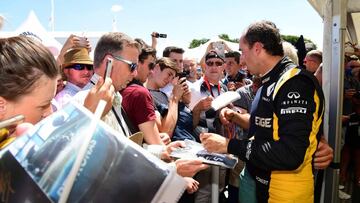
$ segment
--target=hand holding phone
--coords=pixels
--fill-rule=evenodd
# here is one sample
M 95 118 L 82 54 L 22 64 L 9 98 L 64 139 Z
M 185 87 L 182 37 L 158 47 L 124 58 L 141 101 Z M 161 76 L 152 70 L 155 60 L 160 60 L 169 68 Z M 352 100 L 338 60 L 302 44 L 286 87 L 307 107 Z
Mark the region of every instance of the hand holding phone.
M 17 125 L 23 122 L 24 120 L 24 116 L 22 115 L 17 115 L 15 116 L 10 118 L 3 121 L 0 121 L 0 142 L 1 142 L 8 138 L 15 130 Z
M 79 41 L 78 43 L 80 48 L 81 47 L 87 48 L 89 44 L 89 43 L 86 37 L 78 37 Z
M 225 44 L 221 41 L 216 41 L 218 42 L 213 42 L 213 49 L 214 49 L 219 52 L 219 53 L 224 54 L 225 50 Z
M 167 38 L 167 34 L 163 34 L 155 32 L 155 33 L 152 34 L 152 37 L 159 38 Z
M 177 73 L 177 76 L 179 76 L 179 78 L 188 77 L 190 74 L 190 70 L 184 70 L 183 72 Z

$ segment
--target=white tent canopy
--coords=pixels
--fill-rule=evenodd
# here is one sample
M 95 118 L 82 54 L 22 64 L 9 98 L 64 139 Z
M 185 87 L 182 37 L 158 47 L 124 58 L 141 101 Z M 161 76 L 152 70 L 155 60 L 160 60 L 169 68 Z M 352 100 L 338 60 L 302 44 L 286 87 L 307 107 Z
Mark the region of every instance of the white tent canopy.
M 58 55 L 62 47 L 61 43 L 60 43 L 52 37 L 50 33 L 42 26 L 39 20 L 34 11 L 30 11 L 30 12 L 27 18 L 15 31 L 11 32 L 2 32 L 1 35 L 3 37 L 7 37 L 20 35 L 24 35 L 32 37 L 38 39 L 43 44 L 51 51 L 54 56 Z
M 346 24 L 347 32 L 346 41 L 349 41 L 353 43 L 359 44 L 360 40 L 360 1 L 358 0 L 347 0 L 347 4 L 346 8 L 347 14 L 347 26 Z M 308 0 L 309 2 L 318 13 L 323 19 L 325 18 L 326 6 L 326 2 L 330 2 L 327 0 Z
M 309 2 L 319 14 L 323 17 L 324 17 L 324 13 L 325 5 L 326 0 L 308 0 Z M 360 8 L 359 1 L 357 0 L 348 0 L 347 7 L 347 11 L 351 13 L 353 13 L 360 12 Z

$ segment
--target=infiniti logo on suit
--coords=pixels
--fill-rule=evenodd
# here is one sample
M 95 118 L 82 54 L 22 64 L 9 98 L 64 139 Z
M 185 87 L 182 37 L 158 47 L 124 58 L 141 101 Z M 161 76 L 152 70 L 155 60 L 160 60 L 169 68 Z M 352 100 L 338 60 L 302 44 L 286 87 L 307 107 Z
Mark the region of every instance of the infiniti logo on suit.
M 291 99 L 298 99 L 300 96 L 301 95 L 297 92 L 289 92 L 287 95 L 288 98 Z

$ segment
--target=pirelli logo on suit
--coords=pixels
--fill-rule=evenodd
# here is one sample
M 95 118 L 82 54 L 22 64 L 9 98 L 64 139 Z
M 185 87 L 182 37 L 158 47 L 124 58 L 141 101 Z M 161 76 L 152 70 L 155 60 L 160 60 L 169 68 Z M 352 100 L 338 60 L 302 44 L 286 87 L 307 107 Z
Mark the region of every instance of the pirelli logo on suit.
M 297 113 L 306 114 L 307 110 L 307 108 L 299 107 L 291 107 L 284 109 L 280 109 L 280 114 L 284 115 L 285 114 L 293 114 Z

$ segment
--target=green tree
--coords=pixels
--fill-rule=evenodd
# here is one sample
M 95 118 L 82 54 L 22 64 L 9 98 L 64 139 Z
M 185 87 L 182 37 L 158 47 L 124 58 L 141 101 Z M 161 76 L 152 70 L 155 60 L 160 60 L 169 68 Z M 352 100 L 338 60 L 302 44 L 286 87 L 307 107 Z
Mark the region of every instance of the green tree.
M 192 49 L 190 48 L 195 48 L 203 44 L 204 44 L 210 40 L 210 39 L 203 38 L 201 39 L 193 39 L 190 44 L 189 48 Z
M 282 39 L 292 44 L 293 45 L 295 45 L 300 36 L 290 35 L 281 35 Z M 315 43 L 313 43 L 310 39 L 304 38 L 305 45 L 306 43 L 310 43 L 314 45 L 314 46 L 316 50 L 316 46 L 317 47 Z
M 235 43 L 238 43 L 239 41 L 239 39 L 237 38 L 233 39 L 229 39 L 231 38 L 226 34 L 221 34 L 218 36 L 220 39 L 224 39 L 223 40 Z
M 190 43 L 189 47 L 190 49 L 195 48 L 203 44 L 207 43 L 210 39 L 204 38 L 200 39 L 193 39 Z M 239 39 L 237 38 L 233 39 L 229 39 L 231 38 L 226 34 L 221 34 L 217 36 L 219 37 L 219 38 L 224 40 L 227 41 L 237 43 L 239 42 Z
M 289 35 L 281 35 L 281 38 L 286 41 L 292 44 L 292 45 L 296 45 L 295 44 L 299 38 L 299 36 Z
M 190 50 L 191 48 L 195 48 L 203 44 L 207 43 L 210 39 L 204 38 L 200 39 L 193 39 L 190 44 L 189 46 Z M 290 43 L 294 45 L 299 38 L 299 36 L 291 35 L 281 35 L 282 39 L 289 42 Z M 235 43 L 239 43 L 239 39 L 237 38 L 231 39 L 228 34 L 221 34 L 217 36 L 219 37 L 219 38 L 224 40 L 227 41 Z M 316 49 L 316 47 L 315 43 L 313 43 L 310 39 L 304 38 L 305 43 L 310 43 L 314 44 L 315 47 Z

